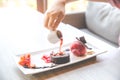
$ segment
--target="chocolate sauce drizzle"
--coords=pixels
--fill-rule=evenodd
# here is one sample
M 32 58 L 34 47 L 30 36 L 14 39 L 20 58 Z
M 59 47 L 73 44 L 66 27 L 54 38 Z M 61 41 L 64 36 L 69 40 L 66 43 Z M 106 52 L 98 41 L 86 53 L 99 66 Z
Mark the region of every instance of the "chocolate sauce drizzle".
M 48 68 L 52 68 L 56 66 L 57 66 L 57 64 L 53 64 L 49 66 L 47 66 L 35 67 L 33 67 L 23 66 L 24 68 L 31 69 L 43 69 Z

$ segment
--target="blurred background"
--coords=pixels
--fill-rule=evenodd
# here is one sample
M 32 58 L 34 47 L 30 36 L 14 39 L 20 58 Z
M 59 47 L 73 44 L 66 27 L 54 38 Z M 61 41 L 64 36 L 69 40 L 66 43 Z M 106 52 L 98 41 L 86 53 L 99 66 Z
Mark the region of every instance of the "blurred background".
M 41 5 L 42 4 L 38 5 L 38 1 L 40 3 L 43 3 L 40 1 L 45 1 L 43 0 L 0 0 L 0 8 L 7 7 L 29 7 L 33 9 L 36 9 L 37 11 L 37 6 L 39 6 L 41 7 Z M 68 13 L 72 12 L 85 11 L 86 10 L 87 2 L 86 0 L 78 0 L 67 4 L 66 7 L 66 12 Z M 51 6 L 51 5 L 54 1 L 55 0 L 44 0 L 48 2 L 47 3 L 46 6 L 47 4 L 47 8 Z

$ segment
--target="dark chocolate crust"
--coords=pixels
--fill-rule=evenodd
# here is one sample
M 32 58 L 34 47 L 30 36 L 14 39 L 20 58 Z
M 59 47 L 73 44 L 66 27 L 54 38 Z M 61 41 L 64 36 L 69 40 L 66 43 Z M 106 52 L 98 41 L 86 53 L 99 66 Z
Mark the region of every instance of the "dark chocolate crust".
M 70 57 L 69 53 L 65 53 L 62 55 L 56 55 L 58 56 L 51 55 L 51 61 L 56 64 L 62 64 L 66 63 L 70 61 Z

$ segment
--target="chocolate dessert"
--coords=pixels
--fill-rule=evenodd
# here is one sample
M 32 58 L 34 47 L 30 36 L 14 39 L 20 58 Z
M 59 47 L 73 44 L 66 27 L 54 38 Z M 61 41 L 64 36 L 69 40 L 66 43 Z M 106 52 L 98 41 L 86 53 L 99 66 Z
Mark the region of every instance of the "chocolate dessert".
M 50 58 L 51 56 L 51 62 L 55 63 L 56 64 L 62 64 L 66 63 L 70 61 L 70 57 L 69 53 L 61 52 L 56 53 L 52 52 Z
M 61 51 L 62 46 L 63 42 L 63 38 L 60 38 L 60 46 L 58 52 L 53 52 L 50 54 L 50 58 L 51 62 L 55 63 L 56 64 L 61 64 L 66 63 L 70 61 L 70 57 L 69 53 L 65 52 L 66 51 Z

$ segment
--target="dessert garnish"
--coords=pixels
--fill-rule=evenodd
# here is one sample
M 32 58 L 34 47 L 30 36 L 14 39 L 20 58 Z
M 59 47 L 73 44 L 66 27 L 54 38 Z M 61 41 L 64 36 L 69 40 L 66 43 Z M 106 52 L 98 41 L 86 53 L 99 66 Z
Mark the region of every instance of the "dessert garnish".
M 93 50 L 88 50 L 87 53 L 89 55 L 91 55 L 95 53 Z
M 31 69 L 40 69 L 51 68 L 57 66 L 54 64 L 52 64 L 48 66 L 44 66 L 38 67 L 34 64 L 31 64 L 31 55 L 29 54 L 25 54 L 21 56 L 20 57 L 19 65 L 23 66 L 24 68 Z
M 46 61 L 44 62 L 47 63 L 51 63 L 50 55 L 43 55 L 42 58 L 42 60 Z
M 19 64 L 24 67 L 27 68 L 31 68 L 35 67 L 35 64 L 32 64 L 31 61 L 31 55 L 29 54 L 25 54 L 21 56 L 20 55 L 20 59 Z
M 91 48 L 86 45 L 87 41 L 85 39 L 83 35 L 82 37 L 78 37 L 80 38 L 76 37 L 77 40 L 82 42 L 85 46 L 86 48 L 91 50 L 93 48 Z

